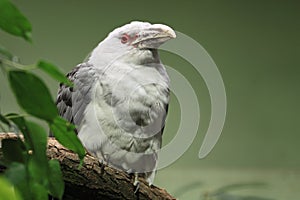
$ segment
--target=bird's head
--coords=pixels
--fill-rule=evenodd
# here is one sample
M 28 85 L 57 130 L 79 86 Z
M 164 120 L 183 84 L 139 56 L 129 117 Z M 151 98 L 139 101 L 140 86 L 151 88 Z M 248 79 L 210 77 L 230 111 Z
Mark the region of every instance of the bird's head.
M 105 60 L 110 61 L 123 58 L 127 61 L 132 62 L 139 62 L 144 59 L 149 59 L 149 57 L 153 56 L 153 51 L 156 51 L 158 47 L 168 40 L 176 37 L 175 31 L 167 25 L 159 24 L 152 24 L 145 22 L 134 21 L 128 24 L 122 26 L 113 30 L 93 51 L 89 60 L 95 63 L 104 64 L 103 61 Z
M 144 49 L 156 49 L 162 44 L 168 40 L 176 37 L 174 30 L 167 26 L 162 24 L 152 24 L 145 22 L 141 22 L 135 21 L 118 28 L 117 28 L 108 35 L 108 40 L 114 39 L 122 46 L 126 46 L 143 50 Z

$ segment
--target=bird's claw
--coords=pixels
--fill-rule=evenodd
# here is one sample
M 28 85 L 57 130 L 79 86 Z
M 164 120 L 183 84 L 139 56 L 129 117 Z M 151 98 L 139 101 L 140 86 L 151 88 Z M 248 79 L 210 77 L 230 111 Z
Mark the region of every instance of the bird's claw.
M 134 194 L 135 194 L 139 191 L 140 183 L 141 182 L 137 182 L 134 186 L 135 186 Z
M 100 158 L 99 161 L 101 169 L 102 174 L 104 171 L 105 166 L 108 166 L 108 162 L 109 158 L 108 154 L 104 154 L 101 160 Z
M 135 173 L 134 176 L 134 181 L 133 186 L 134 184 L 135 189 L 134 193 L 136 194 L 138 192 L 140 185 L 140 183 L 138 179 L 138 173 Z

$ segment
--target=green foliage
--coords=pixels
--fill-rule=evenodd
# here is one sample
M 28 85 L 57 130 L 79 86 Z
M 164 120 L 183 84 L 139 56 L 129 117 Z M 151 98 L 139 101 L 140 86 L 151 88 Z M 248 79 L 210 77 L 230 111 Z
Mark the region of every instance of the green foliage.
M 5 48 L 2 46 L 0 46 L 0 56 L 2 56 L 7 59 L 10 60 L 14 59 L 13 58 L 13 55 Z
M 5 175 L 18 190 L 24 199 L 48 199 L 48 193 L 57 198 L 61 199 L 64 191 L 64 183 L 62 179 L 59 162 L 55 160 L 47 160 L 46 153 L 47 134 L 42 127 L 35 123 L 28 121 L 21 117 L 17 117 L 14 115 L 8 115 L 16 117 L 13 120 L 23 127 L 23 129 L 30 137 L 26 139 L 24 134 L 26 148 L 20 139 L 21 138 L 3 140 L 2 147 L 4 156 L 8 169 L 5 173 Z
M 8 80 L 11 88 L 20 107 L 26 112 L 25 116 L 18 114 L 12 113 L 4 115 L 0 112 L 0 130 L 6 131 L 5 127 L 15 132 L 18 137 L 15 139 L 6 139 L 2 141 L 2 148 L 4 159 L 4 163 L 7 168 L 4 175 L 5 179 L 0 176 L 0 199 L 22 199 L 27 200 L 36 199 L 40 200 L 47 199 L 49 194 L 56 198 L 61 199 L 64 191 L 64 184 L 58 160 L 48 160 L 46 155 L 47 141 L 47 132 L 39 125 L 26 119 L 27 116 L 32 116 L 45 121 L 58 141 L 63 145 L 78 154 L 82 163 L 85 153 L 84 148 L 75 133 L 75 126 L 71 124 L 59 116 L 55 104 L 45 83 L 36 75 L 30 70 L 35 69 L 40 69 L 56 80 L 68 85 L 73 85 L 60 71 L 56 66 L 48 62 L 41 60 L 35 65 L 23 65 L 14 61 L 14 55 L 0 45 L 0 66 L 8 75 Z M 7 0 L 0 0 L 0 28 L 9 33 L 23 38 L 28 41 L 31 41 L 31 24 L 14 5 Z M 9 183 L 13 185 L 15 190 L 9 189 Z M 23 134 L 24 140 L 19 137 L 19 131 Z
M 11 162 L 16 162 L 23 163 L 25 162 L 24 159 L 23 153 L 25 149 L 24 150 L 24 146 L 21 140 L 20 139 L 14 140 L 16 139 L 6 139 L 2 140 L 2 149 L 3 155 L 6 160 L 6 162 L 10 163 Z
M 5 176 L 15 188 L 21 195 L 23 199 L 30 199 L 31 195 L 30 190 L 28 190 L 29 185 L 28 178 L 26 174 L 26 165 L 22 163 L 14 162 L 8 166 L 8 168 L 5 172 Z
M 31 41 L 31 32 L 32 28 L 30 23 L 24 15 L 8 0 L 0 0 L 0 28 L 9 33 L 13 35 L 23 37 L 26 41 Z
M 36 117 L 49 121 L 53 120 L 57 114 L 57 109 L 51 97 L 50 93 L 48 89 L 41 79 L 35 75 L 27 71 L 13 70 L 9 72 L 9 82 L 12 89 L 15 95 L 19 105 L 28 113 Z
M 11 126 L 10 125 L 9 121 L 5 118 L 6 117 L 1 114 L 0 115 L 0 122 L 1 122 L 7 125 L 7 126 Z
M 45 72 L 53 78 L 60 82 L 70 86 L 72 85 L 71 81 L 68 80 L 65 75 L 60 72 L 56 66 L 50 63 L 43 60 L 40 60 L 37 65 L 39 69 L 43 70 Z
M 10 200 L 21 200 L 19 193 L 15 191 L 12 189 L 12 185 L 5 179 L 0 177 L 0 189 L 1 199 Z
M 62 197 L 64 190 L 64 183 L 61 177 L 62 177 L 62 175 L 60 169 L 60 165 L 58 161 L 56 160 L 50 160 L 49 163 L 49 172 L 48 176 L 49 184 L 49 189 L 52 196 L 55 196 L 59 198 L 63 198 Z
M 81 143 L 77 136 L 74 134 L 75 126 L 72 124 L 71 124 L 64 119 L 58 116 L 57 116 L 52 123 L 49 124 L 51 130 L 54 135 L 58 141 L 71 150 L 77 153 L 78 154 L 80 159 L 82 160 L 85 154 L 85 151 L 83 147 L 82 149 Z

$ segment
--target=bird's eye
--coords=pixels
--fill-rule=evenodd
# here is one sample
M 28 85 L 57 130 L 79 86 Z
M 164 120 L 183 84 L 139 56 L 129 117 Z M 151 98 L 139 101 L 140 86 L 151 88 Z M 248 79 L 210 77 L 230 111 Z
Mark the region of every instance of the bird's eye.
M 121 39 L 121 43 L 125 44 L 126 43 L 128 42 L 129 38 L 130 37 L 126 34 L 122 35 Z

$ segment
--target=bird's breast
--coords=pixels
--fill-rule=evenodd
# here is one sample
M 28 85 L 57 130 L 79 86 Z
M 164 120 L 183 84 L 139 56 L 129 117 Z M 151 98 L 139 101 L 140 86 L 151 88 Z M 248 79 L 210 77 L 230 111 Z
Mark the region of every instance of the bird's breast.
M 169 91 L 168 78 L 163 75 L 154 67 L 127 68 L 125 67 L 120 67 L 114 71 L 113 70 L 109 71 L 99 79 L 98 89 L 96 89 L 94 101 L 98 115 L 97 117 L 103 131 L 114 140 L 122 141 L 123 144 L 129 145 L 129 148 L 135 148 L 135 138 L 141 138 L 143 140 L 151 140 L 151 138 L 159 136 L 163 127 L 166 114 L 166 105 L 168 104 L 169 96 Z M 120 140 L 120 137 L 125 137 L 126 142 Z M 144 149 L 142 141 L 141 144 L 141 149 Z M 137 139 L 137 143 L 141 141 Z
M 154 167 L 156 156 L 156 152 L 160 149 L 161 143 L 161 133 L 164 125 L 166 114 L 166 105 L 168 104 L 169 92 L 168 78 L 163 75 L 155 68 L 146 68 L 128 69 L 119 67 L 117 71 L 110 71 L 100 76 L 93 89 L 92 100 L 87 107 L 82 125 L 79 132 L 79 137 L 89 151 L 102 154 L 110 155 L 110 160 L 114 166 L 121 166 L 125 163 L 129 164 L 119 168 L 128 169 L 134 169 L 136 165 L 142 165 Z M 150 163 L 145 165 L 148 161 Z

